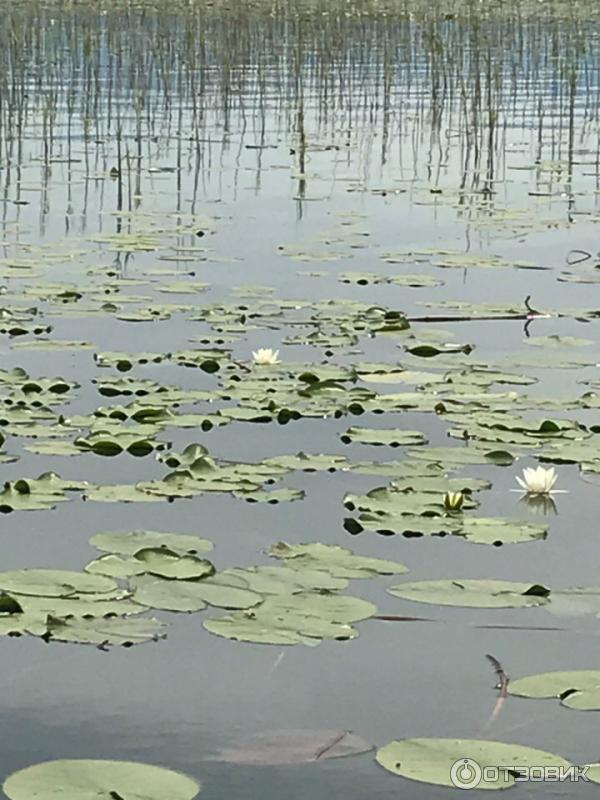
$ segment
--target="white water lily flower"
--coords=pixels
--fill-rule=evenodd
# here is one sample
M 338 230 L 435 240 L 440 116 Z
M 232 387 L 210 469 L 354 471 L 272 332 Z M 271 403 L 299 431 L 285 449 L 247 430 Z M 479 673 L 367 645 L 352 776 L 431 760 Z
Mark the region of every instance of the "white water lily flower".
M 275 365 L 280 363 L 278 356 L 279 356 L 279 350 L 274 350 L 270 348 L 259 348 L 258 350 L 252 352 L 254 363 L 258 365 Z
M 516 479 L 520 486 L 529 494 L 537 494 L 535 495 L 549 494 L 552 490 L 558 478 L 554 468 L 546 469 L 540 466 L 536 468 L 525 468 L 523 471 L 523 479 L 517 476 Z

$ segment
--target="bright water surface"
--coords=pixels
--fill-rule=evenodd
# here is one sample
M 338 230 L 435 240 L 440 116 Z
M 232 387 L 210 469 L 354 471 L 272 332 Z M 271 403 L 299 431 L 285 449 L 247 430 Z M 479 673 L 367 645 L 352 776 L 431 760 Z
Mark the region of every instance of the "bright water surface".
M 233 287 L 263 284 L 283 298 L 353 298 L 419 315 L 437 312 L 423 303 L 447 300 L 520 304 L 528 294 L 534 307 L 599 309 L 596 285 L 556 281 L 562 271 L 592 270 L 598 247 L 598 23 L 583 9 L 555 3 L 508 3 L 483 15 L 480 3 L 430 10 L 427 5 L 313 4 L 300 11 L 282 5 L 134 4 L 1 3 L 0 10 L 0 249 L 4 282 L 13 298 L 26 286 L 64 281 L 84 285 L 90 267 L 140 282 L 122 293 L 195 305 L 230 298 Z M 351 593 L 376 601 L 381 613 L 432 616 L 434 623 L 361 622 L 358 640 L 286 648 L 240 644 L 210 635 L 201 626 L 202 615 L 156 615 L 171 622 L 167 641 L 104 653 L 92 647 L 43 643 L 34 638 L 0 639 L 2 702 L 0 776 L 51 758 L 99 758 L 148 761 L 183 771 L 202 781 L 205 800 L 276 798 L 446 798 L 452 790 L 397 779 L 376 765 L 371 754 L 314 765 L 266 768 L 222 765 L 209 757 L 244 735 L 275 728 L 349 728 L 376 744 L 411 736 L 489 737 L 558 752 L 576 763 L 599 760 L 596 715 L 567 711 L 556 702 L 508 700 L 489 732 L 483 730 L 497 698 L 485 653 L 494 653 L 510 675 L 597 666 L 597 619 L 592 616 L 559 618 L 539 609 L 486 611 L 418 605 L 385 594 L 394 577 L 353 583 Z M 290 474 L 283 484 L 306 489 L 302 502 L 251 505 L 222 494 L 168 503 L 85 503 L 76 496 L 51 511 L 15 513 L 2 518 L 2 569 L 45 567 L 80 569 L 97 554 L 87 541 L 97 531 L 140 529 L 195 532 L 214 541 L 216 567 L 267 563 L 266 549 L 278 539 L 346 544 L 362 554 L 398 560 L 410 567 L 409 579 L 486 577 L 562 586 L 598 584 L 597 486 L 581 481 L 576 465 L 559 468 L 561 489 L 547 540 L 497 548 L 473 545 L 455 537 L 411 539 L 345 532 L 342 496 L 387 483 L 385 478 L 346 473 Z M 208 328 L 180 313 L 156 322 L 125 322 L 109 314 L 78 318 L 33 298 L 53 338 L 91 341 L 95 348 L 48 352 L 15 348 L 18 339 L 2 338 L 2 368 L 22 366 L 35 376 L 60 374 L 81 384 L 67 413 L 87 413 L 108 401 L 96 394 L 94 352 L 180 350 Z M 354 460 L 398 458 L 400 451 L 341 444 L 339 434 L 352 424 L 420 429 L 436 444 L 448 443 L 444 420 L 408 412 L 398 415 L 299 421 L 286 426 L 237 423 L 205 433 L 185 429 L 168 432 L 175 451 L 198 440 L 216 457 L 252 461 L 282 453 L 341 453 Z M 103 483 L 131 483 L 165 474 L 154 458 L 45 457 L 19 449 L 26 439 L 11 439 L 9 450 L 22 458 L 1 468 L 4 481 L 53 469 L 63 476 Z M 436 324 L 476 348 L 473 357 L 489 362 L 529 352 L 522 322 L 513 320 Z M 442 269 L 425 262 L 386 263 L 381 254 L 427 248 L 531 262 L 548 270 L 501 268 Z M 541 520 L 514 494 L 514 468 L 467 468 L 465 473 L 492 479 L 494 488 L 482 494 L 482 514 Z M 278 347 L 283 361 L 324 359 L 323 349 L 281 345 L 286 330 L 257 330 L 232 345 L 236 359 L 246 361 L 257 346 Z M 350 269 L 385 274 L 420 272 L 444 280 L 435 289 L 344 285 L 335 276 Z M 540 381 L 534 393 L 568 397 L 585 391 L 578 381 L 599 376 L 595 368 L 531 371 Z M 127 373 L 194 388 L 215 388 L 216 379 L 199 371 L 157 365 Z M 155 251 L 116 252 L 95 237 L 164 228 Z M 535 320 L 527 333 L 600 339 L 597 321 Z M 594 787 L 551 784 L 513 788 L 514 798 L 592 796 Z M 178 278 L 151 273 L 161 268 L 211 285 L 200 295 L 161 295 L 160 286 Z M 361 340 L 362 360 L 403 360 L 393 338 Z M 484 629 L 485 624 L 559 626 L 561 631 Z M 568 268 L 568 253 L 575 248 L 593 254 L 589 262 Z M 9 267 L 24 258 L 38 262 L 32 274 Z M 109 176 L 121 148 L 121 179 Z M 597 422 L 595 412 L 582 412 L 579 421 Z M 348 363 L 343 348 L 329 360 Z

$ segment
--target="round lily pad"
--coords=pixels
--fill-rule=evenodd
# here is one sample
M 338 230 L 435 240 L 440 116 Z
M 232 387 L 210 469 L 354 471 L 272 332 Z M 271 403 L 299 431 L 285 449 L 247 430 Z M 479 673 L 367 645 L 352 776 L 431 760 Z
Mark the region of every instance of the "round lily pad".
M 354 554 L 351 550 L 335 545 L 326 545 L 318 542 L 293 545 L 283 542 L 279 542 L 271 547 L 269 554 L 274 557 L 284 559 L 287 564 L 294 569 L 301 571 L 306 568 L 326 571 L 337 577 L 349 579 L 368 578 L 378 574 L 400 574 L 408 571 L 406 567 L 399 563 L 376 558 L 365 557 Z
M 36 569 L 23 569 L 0 573 L 0 589 L 9 592 L 27 595 L 37 595 L 49 597 L 67 597 L 74 594 L 101 593 L 108 593 L 118 589 L 117 584 L 109 578 L 99 575 L 94 575 L 83 572 L 60 570 Z
M 530 698 L 559 698 L 564 706 L 578 710 L 600 710 L 600 670 L 574 670 L 549 672 L 532 675 L 513 681 L 509 684 L 509 692 L 513 695 Z
M 208 540 L 193 535 L 136 530 L 127 532 L 105 532 L 96 534 L 90 541 L 93 546 L 105 552 L 123 555 L 134 555 L 143 548 L 166 548 L 180 553 L 195 554 L 212 550 L 213 544 Z
M 600 670 L 574 670 L 572 671 L 554 671 L 531 675 L 511 681 L 509 688 L 510 694 L 530 698 L 555 698 L 559 697 L 569 690 L 587 690 L 600 687 Z
M 116 578 L 122 578 L 144 573 L 147 570 L 144 564 L 132 557 L 126 558 L 113 554 L 106 554 L 88 563 L 85 568 L 85 572 Z
M 179 612 L 192 612 L 202 610 L 207 604 L 228 609 L 245 609 L 258 605 L 263 601 L 263 597 L 255 592 L 232 585 L 214 583 L 209 579 L 194 581 L 178 581 L 159 579 L 143 580 L 138 583 L 133 599 L 137 603 L 151 608 Z
M 388 592 L 403 599 L 439 605 L 486 608 L 530 607 L 546 603 L 549 593 L 545 587 L 535 584 L 494 580 L 457 579 L 453 580 L 440 580 L 409 582 L 389 587 Z
M 200 792 L 200 784 L 183 774 L 159 767 L 140 763 L 96 760 L 73 759 L 44 762 L 16 772 L 4 782 L 3 791 L 10 800 L 57 800 L 58 796 L 64 800 L 114 800 L 118 798 L 143 798 L 147 800 L 191 800 Z
M 201 559 L 191 555 L 180 555 L 165 548 L 144 548 L 136 553 L 134 558 L 142 564 L 148 573 L 168 578 L 183 580 L 199 578 L 213 574 L 215 569 L 212 563 L 205 559 Z
M 467 789 L 488 790 L 506 789 L 514 785 L 520 767 L 569 767 L 570 763 L 560 756 L 534 748 L 494 741 L 461 739 L 427 738 L 416 738 L 391 742 L 377 751 L 376 760 L 385 769 L 399 776 L 424 783 Z

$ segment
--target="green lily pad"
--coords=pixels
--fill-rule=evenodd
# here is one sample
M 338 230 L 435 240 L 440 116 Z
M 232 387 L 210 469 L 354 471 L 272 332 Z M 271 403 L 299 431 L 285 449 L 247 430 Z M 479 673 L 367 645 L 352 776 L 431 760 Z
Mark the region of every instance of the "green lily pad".
M 83 619 L 73 618 L 67 619 L 48 616 L 47 622 L 47 630 L 44 638 L 48 640 L 70 643 L 94 645 L 103 648 L 110 646 L 122 646 L 127 647 L 165 638 L 165 624 L 153 618 L 110 617 L 106 619 L 102 618 Z
M 575 670 L 540 673 L 511 681 L 509 685 L 509 693 L 517 696 L 531 698 L 559 698 L 564 706 L 579 710 L 600 710 L 600 670 Z
M 90 544 L 102 551 L 122 555 L 134 555 L 140 550 L 147 548 L 164 548 L 180 554 L 189 554 L 194 555 L 198 553 L 208 552 L 213 549 L 213 543 L 208 540 L 189 534 L 164 533 L 160 532 L 135 530 L 137 531 L 99 533 L 91 538 Z
M 104 576 L 87 574 L 83 572 L 43 569 L 23 569 L 11 571 L 0 572 L 0 589 L 8 593 L 13 592 L 25 595 L 38 595 L 46 597 L 67 597 L 79 594 L 96 594 L 111 593 L 118 588 L 115 582 Z
M 351 550 L 334 545 L 326 545 L 317 542 L 297 545 L 291 545 L 284 542 L 278 542 L 270 548 L 269 555 L 282 559 L 293 569 L 301 571 L 306 568 L 326 571 L 337 577 L 349 579 L 362 578 L 369 578 L 379 574 L 401 574 L 409 571 L 404 565 L 399 563 L 376 558 L 363 557 L 354 554 Z
M 233 579 L 244 581 L 242 585 L 259 594 L 266 595 L 294 594 L 309 590 L 330 591 L 347 588 L 348 583 L 346 579 L 337 577 L 322 569 L 309 569 L 295 570 L 287 566 L 261 566 L 244 569 L 240 568 L 230 568 L 216 574 L 212 579 L 229 582 Z
M 167 444 L 149 438 L 125 432 L 119 434 L 109 431 L 96 431 L 85 438 L 81 437 L 74 440 L 74 445 L 84 452 L 92 452 L 97 455 L 112 457 L 127 451 L 130 455 L 138 457 L 146 456 L 156 450 L 164 449 Z
M 202 610 L 207 604 L 226 609 L 245 609 L 254 607 L 263 602 L 263 596 L 246 588 L 214 582 L 208 578 L 199 581 L 163 580 L 159 579 L 136 581 L 136 587 L 133 597 L 134 601 L 150 608 L 179 612 L 192 612 Z
M 96 617 L 108 618 L 117 616 L 121 617 L 140 614 L 145 610 L 129 599 L 130 593 L 124 589 L 107 595 L 95 594 L 71 595 L 67 597 L 28 596 L 15 593 L 14 597 L 22 607 L 24 616 L 44 623 L 44 629 L 42 633 L 46 631 L 46 623 L 48 616 L 65 619 L 88 619 Z
M 204 621 L 204 627 L 210 632 L 224 637 L 241 641 L 268 644 L 310 644 L 311 640 L 354 638 L 359 634 L 348 624 L 374 615 L 376 608 L 371 603 L 354 597 L 307 592 L 294 595 L 282 595 L 269 597 L 257 608 L 220 618 L 209 618 Z
M 0 513 L 8 513 L 18 510 L 38 510 L 51 509 L 59 502 L 63 502 L 69 500 L 64 492 L 85 488 L 85 482 L 79 483 L 72 483 L 68 481 L 63 481 L 57 474 L 48 472 L 41 475 L 36 479 L 24 478 L 5 482 L 4 487 L 0 494 Z
M 503 449 L 495 449 L 491 448 L 483 449 L 472 447 L 432 447 L 428 446 L 421 449 L 413 449 L 407 450 L 407 456 L 412 459 L 420 459 L 451 466 L 467 464 L 492 464 L 498 466 L 511 466 L 514 462 L 514 457 L 510 452 Z
M 146 572 L 163 577 L 179 580 L 197 579 L 214 574 L 215 570 L 214 566 L 210 561 L 190 555 L 181 555 L 174 551 L 158 547 L 160 548 L 146 548 L 136 551 L 134 558 L 144 566 Z
M 263 460 L 263 465 L 278 467 L 287 470 L 296 470 L 308 472 L 316 472 L 321 471 L 334 472 L 338 470 L 345 469 L 350 466 L 348 461 L 344 456 L 332 455 L 308 455 L 300 452 L 295 455 L 286 455 L 269 458 Z
M 306 495 L 303 490 L 288 488 L 283 488 L 268 491 L 264 490 L 257 490 L 249 492 L 237 491 L 233 492 L 234 496 L 242 499 L 250 503 L 266 503 L 274 505 L 283 502 L 293 502 L 304 499 Z
M 52 761 L 38 764 L 13 773 L 3 784 L 3 791 L 10 800 L 56 800 L 60 796 L 66 800 L 115 800 L 119 798 L 142 797 L 146 800 L 192 800 L 200 792 L 200 784 L 185 775 L 162 768 L 141 763 L 95 760 L 72 759 Z
M 419 738 L 392 741 L 377 751 L 376 760 L 382 767 L 398 776 L 425 783 L 466 789 L 493 790 L 509 788 L 515 784 L 520 767 L 557 767 L 568 768 L 571 764 L 560 756 L 533 748 L 519 745 L 487 740 Z M 505 767 L 494 780 L 486 780 L 486 767 Z M 468 762 L 464 777 L 461 772 L 464 762 Z M 472 767 L 473 761 L 478 767 Z
M 391 587 L 387 591 L 395 596 L 412 601 L 441 605 L 480 608 L 513 608 L 537 606 L 548 602 L 549 590 L 540 585 L 517 582 L 473 579 L 457 580 L 433 580 L 399 584 Z
M 96 559 L 87 564 L 85 568 L 85 572 L 116 578 L 123 578 L 144 573 L 146 570 L 146 566 L 134 558 L 126 558 L 113 554 L 107 554 Z

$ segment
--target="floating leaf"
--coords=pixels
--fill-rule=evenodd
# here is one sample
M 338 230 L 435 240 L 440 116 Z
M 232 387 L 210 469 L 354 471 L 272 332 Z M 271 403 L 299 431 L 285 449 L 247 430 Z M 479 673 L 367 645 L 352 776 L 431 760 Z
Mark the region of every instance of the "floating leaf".
M 122 555 L 134 555 L 140 550 L 146 548 L 164 548 L 182 554 L 189 554 L 194 555 L 198 553 L 207 552 L 213 549 L 213 544 L 209 540 L 188 534 L 165 533 L 152 531 L 130 531 L 128 532 L 99 533 L 92 537 L 90 544 L 103 551 Z
M 520 697 L 535 698 L 559 698 L 564 706 L 580 710 L 600 710 L 600 671 L 594 670 L 575 670 L 540 673 L 511 681 L 509 685 L 509 693 Z
M 201 559 L 191 555 L 181 555 L 176 552 L 160 548 L 146 548 L 139 550 L 135 553 L 134 559 L 140 562 L 148 573 L 172 579 L 183 580 L 195 579 L 214 574 L 215 569 L 212 563 L 205 559 Z
M 386 591 L 400 598 L 414 601 L 439 605 L 471 607 L 478 608 L 513 608 L 537 606 L 548 602 L 549 590 L 540 585 L 506 581 L 469 579 L 465 580 L 431 580 L 399 584 L 391 587 Z
M 150 608 L 181 612 L 192 612 L 202 610 L 208 604 L 227 609 L 245 609 L 254 607 L 263 602 L 263 596 L 246 588 L 213 582 L 209 578 L 197 581 L 167 580 L 154 579 L 150 580 L 136 581 L 136 587 L 133 597 L 134 601 Z
M 12 571 L 0 572 L 0 588 L 6 592 L 13 592 L 25 595 L 38 595 L 48 597 L 67 597 L 78 594 L 98 594 L 111 593 L 118 588 L 115 582 L 106 577 L 73 571 L 42 569 L 22 569 Z
M 236 764 L 264 766 L 311 763 L 368 752 L 373 749 L 372 745 L 357 735 L 349 731 L 325 730 L 275 730 L 254 735 L 249 739 L 231 747 L 220 750 L 214 760 Z
M 400 574 L 408 571 L 404 565 L 394 562 L 381 559 L 358 556 L 348 549 L 333 545 L 327 545 L 319 543 L 312 543 L 297 545 L 291 545 L 284 542 L 278 542 L 270 548 L 269 555 L 283 559 L 294 569 L 302 571 L 307 568 L 326 571 L 335 576 L 348 579 L 361 578 L 369 578 L 379 574 Z
M 515 784 L 520 767 L 556 767 L 567 768 L 571 765 L 562 757 L 530 747 L 494 741 L 461 739 L 416 738 L 394 741 L 377 750 L 376 761 L 388 771 L 408 779 L 436 785 L 483 790 L 506 789 Z M 496 780 L 484 778 L 487 767 L 504 767 L 498 771 Z M 458 770 L 463 762 L 467 762 L 467 774 L 461 787 Z M 473 761 L 481 768 L 482 775 L 471 766 Z
M 200 792 L 200 784 L 185 775 L 162 768 L 141 763 L 95 760 L 72 759 L 52 761 L 38 764 L 13 773 L 4 783 L 3 791 L 10 800 L 55 800 L 59 796 L 65 800 L 116 800 L 120 798 L 142 797 L 146 800 L 192 800 Z
M 92 561 L 86 565 L 85 571 L 93 574 L 97 574 L 115 578 L 123 578 L 144 573 L 146 570 L 146 566 L 134 558 L 123 558 L 120 556 L 112 554 L 107 554 Z
M 209 618 L 204 621 L 204 627 L 211 633 L 240 641 L 268 644 L 309 644 L 311 640 L 334 639 L 344 640 L 357 637 L 357 632 L 348 623 L 364 619 L 375 614 L 376 608 L 372 604 L 358 598 L 345 596 L 309 593 L 270 597 L 255 609 L 219 618 Z
M 48 617 L 45 639 L 68 643 L 89 644 L 104 648 L 108 646 L 123 646 L 127 647 L 165 638 L 165 624 L 153 618 L 123 618 L 119 617 L 84 619 L 66 619 L 54 617 Z

